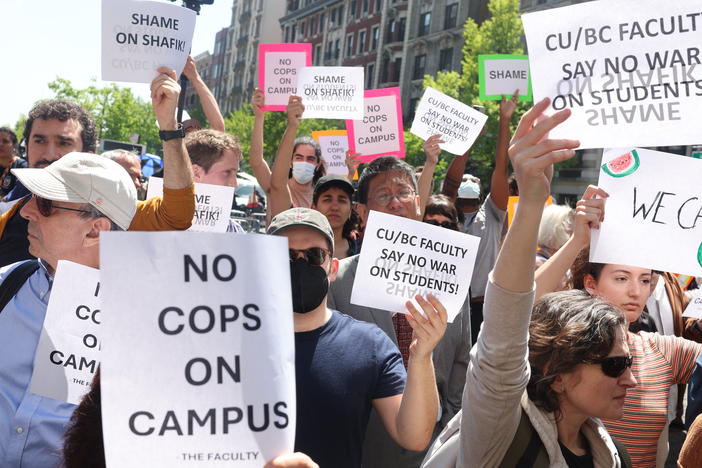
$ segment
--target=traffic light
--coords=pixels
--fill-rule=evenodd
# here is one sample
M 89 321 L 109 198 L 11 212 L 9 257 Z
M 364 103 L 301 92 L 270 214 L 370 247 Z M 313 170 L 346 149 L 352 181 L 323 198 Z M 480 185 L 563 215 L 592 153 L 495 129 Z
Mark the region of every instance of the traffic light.
M 182 0 L 183 6 L 196 12 L 199 13 L 200 9 L 202 5 L 209 5 L 213 4 L 214 0 Z M 172 3 L 178 0 L 170 0 Z

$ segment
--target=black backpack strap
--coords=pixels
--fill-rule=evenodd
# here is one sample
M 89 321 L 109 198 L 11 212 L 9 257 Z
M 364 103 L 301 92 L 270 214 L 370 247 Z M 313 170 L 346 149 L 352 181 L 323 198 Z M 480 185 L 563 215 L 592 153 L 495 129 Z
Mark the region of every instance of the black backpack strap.
M 545 467 L 549 467 L 549 460 L 543 444 L 537 432 L 533 427 L 525 411 L 522 408 L 520 420 L 516 433 L 500 465 L 500 468 L 522 468 Z
M 19 265 L 10 272 L 0 286 L 0 313 L 15 295 L 32 274 L 33 274 L 38 270 L 39 266 L 38 260 L 29 260 Z
M 621 464 L 623 468 L 632 468 L 633 465 L 627 450 L 615 437 L 611 437 L 612 440 L 618 452 L 619 457 Z

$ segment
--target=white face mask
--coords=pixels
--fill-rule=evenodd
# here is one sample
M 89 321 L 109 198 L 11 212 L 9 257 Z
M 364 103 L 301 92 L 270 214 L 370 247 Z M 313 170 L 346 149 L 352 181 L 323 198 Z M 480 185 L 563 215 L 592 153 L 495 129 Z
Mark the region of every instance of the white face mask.
M 315 165 L 307 162 L 293 162 L 292 174 L 295 180 L 300 184 L 307 184 L 313 179 L 315 170 Z

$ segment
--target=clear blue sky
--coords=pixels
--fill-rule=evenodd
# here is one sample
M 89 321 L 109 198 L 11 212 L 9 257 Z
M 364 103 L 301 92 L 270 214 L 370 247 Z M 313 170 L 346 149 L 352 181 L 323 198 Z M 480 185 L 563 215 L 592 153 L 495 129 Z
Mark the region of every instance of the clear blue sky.
M 97 79 L 98 87 L 107 83 L 100 81 L 101 27 L 101 0 L 0 0 L 0 43 L 2 47 L 0 90 L 0 126 L 9 124 L 13 127 L 20 113 L 27 113 L 35 101 L 53 96 L 46 84 L 58 77 L 69 79 L 77 88 L 91 85 L 91 79 Z M 215 0 L 213 5 L 204 5 L 197 20 L 193 45 L 193 55 L 213 49 L 215 33 L 230 23 L 232 0 Z M 132 84 L 118 83 L 123 86 L 130 86 L 138 96 L 149 98 L 148 84 Z

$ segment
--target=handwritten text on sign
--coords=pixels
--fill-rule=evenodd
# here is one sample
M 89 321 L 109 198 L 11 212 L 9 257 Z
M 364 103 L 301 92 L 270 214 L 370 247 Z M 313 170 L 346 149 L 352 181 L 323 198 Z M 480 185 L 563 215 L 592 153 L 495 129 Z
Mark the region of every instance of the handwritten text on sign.
M 32 393 L 77 405 L 89 388 L 100 362 L 100 327 L 101 313 L 98 303 L 98 295 L 100 288 L 98 270 L 61 259 L 58 264 L 35 358 L 30 390 Z
M 306 43 L 284 43 L 282 44 L 259 44 L 259 72 L 259 88 L 263 90 L 266 104 L 263 110 L 270 111 L 286 111 L 289 95 L 298 95 L 297 89 L 298 69 L 312 65 L 312 44 Z
M 528 45 L 535 100 L 550 96 L 552 111 L 569 108 L 574 112 L 570 118 L 551 132 L 551 138 L 578 138 L 582 148 L 622 147 L 630 145 L 649 146 L 676 145 L 699 143 L 699 130 L 702 120 L 699 109 L 702 104 L 702 58 L 699 38 L 702 30 L 702 0 L 669 0 L 662 11 L 659 0 L 641 0 L 634 3 L 628 0 L 592 2 L 527 14 L 522 17 Z
M 196 201 L 195 213 L 189 231 L 214 232 L 226 232 L 229 225 L 230 215 L 234 194 L 234 188 L 232 187 L 199 183 L 195 183 Z M 147 192 L 147 198 L 162 196 L 163 192 L 163 178 L 150 177 Z
M 396 312 L 406 313 L 405 302 L 418 294 L 433 294 L 441 300 L 447 311 L 450 322 L 459 313 L 468 293 L 480 238 L 432 225 L 378 212 L 371 210 L 351 297 L 351 303 Z
M 702 161 L 687 157 L 642 149 L 605 150 L 598 185 L 611 195 L 607 198 L 605 219 L 599 230 L 593 230 L 591 243 L 590 258 L 593 262 L 630 265 L 702 277 L 702 187 L 699 183 L 699 176 L 702 172 Z
M 179 232 L 155 233 L 110 233 L 101 239 L 101 282 L 103 286 L 102 308 L 110 318 L 104 324 L 102 381 L 103 423 L 107 466 L 147 466 L 157 468 L 190 467 L 195 461 L 211 467 L 260 467 L 273 458 L 293 450 L 296 411 L 295 393 L 294 346 L 287 240 L 271 236 L 245 236 L 233 242 L 230 234 Z M 135 284 L 145 284 L 160 294 L 125 294 Z M 260 288 L 262 284 L 276 285 L 270 288 Z
M 364 116 L 362 121 L 354 120 L 346 120 L 346 127 L 348 132 L 350 149 L 355 153 L 359 153 L 361 162 L 368 162 L 384 155 L 392 155 L 398 158 L 405 158 L 404 133 L 402 115 L 400 87 L 366 90 L 364 96 Z
M 173 4 L 151 1 L 115 0 L 102 0 L 102 79 L 106 81 L 149 83 L 158 75 L 157 68 L 164 66 L 175 70 L 178 76 L 182 71 L 191 48 L 196 16 L 194 11 Z
M 312 136 L 320 145 L 322 156 L 326 166 L 326 170 L 328 174 L 335 174 L 347 176 L 349 171 L 346 162 L 346 152 L 348 148 L 347 132 L 344 130 L 329 130 L 327 131 L 316 131 L 312 132 Z
M 363 101 L 364 71 L 363 67 L 307 67 L 299 70 L 298 83 L 298 93 L 302 98 L 305 108 L 302 118 L 348 119 L 363 120 Z
M 459 101 L 437 91 L 431 87 L 427 87 L 415 113 L 415 117 L 410 132 L 425 140 L 436 134 L 441 134 L 445 143 L 440 144 L 441 149 L 456 155 L 462 155 L 470 148 L 478 136 L 487 119 L 487 115 L 481 113 Z

